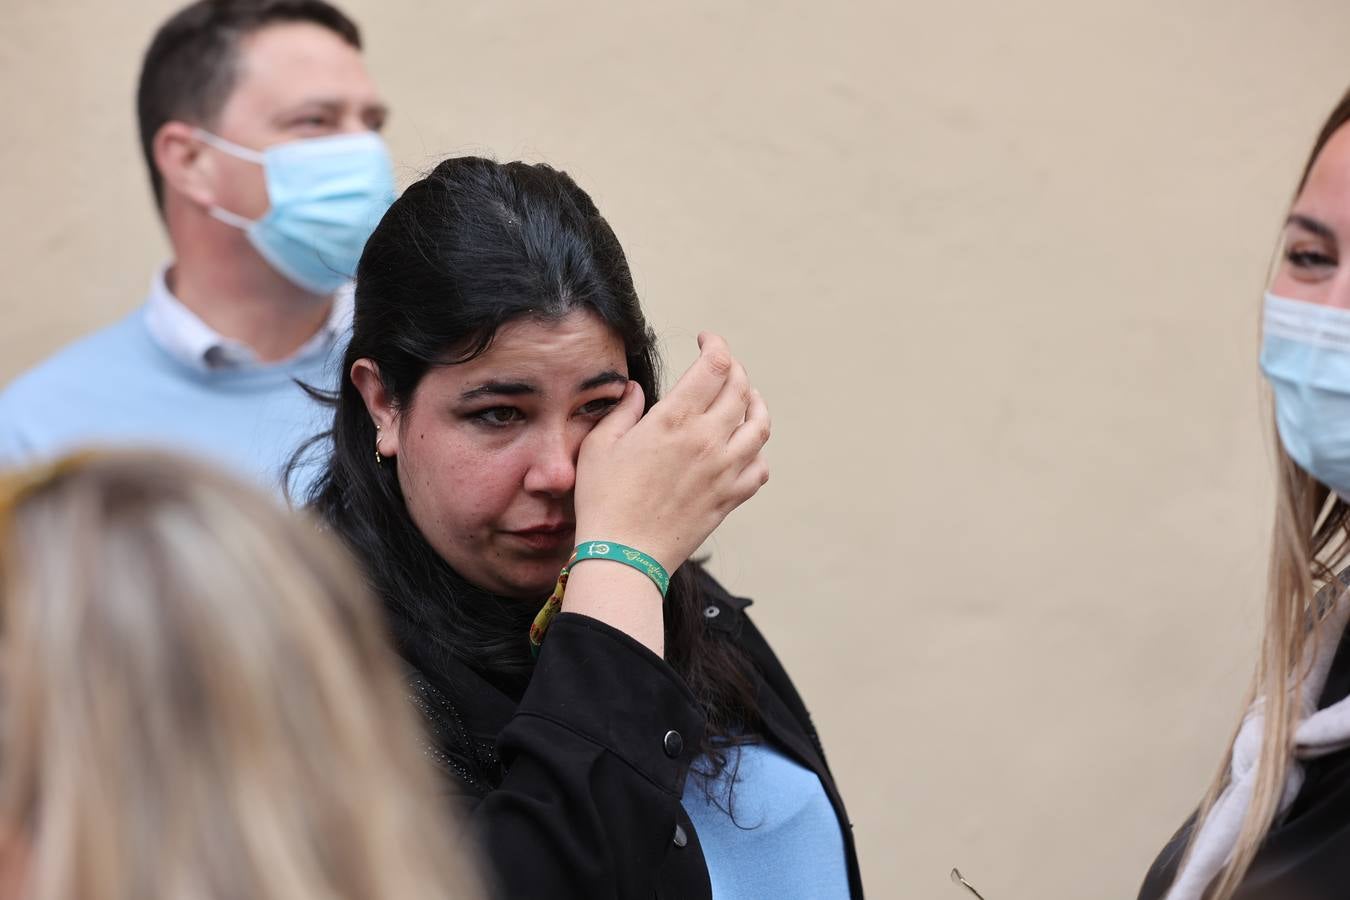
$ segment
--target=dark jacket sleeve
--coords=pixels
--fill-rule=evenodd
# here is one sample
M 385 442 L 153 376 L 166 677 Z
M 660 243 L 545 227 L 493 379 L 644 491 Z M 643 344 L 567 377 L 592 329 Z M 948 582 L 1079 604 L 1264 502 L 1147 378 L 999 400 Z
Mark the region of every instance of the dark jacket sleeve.
M 504 897 L 597 898 L 653 897 L 657 892 L 658 877 L 682 814 L 680 796 L 691 759 L 702 741 L 703 717 L 690 691 L 664 661 L 627 635 L 592 618 L 563 613 L 552 623 L 529 686 L 515 714 L 497 739 L 503 774 L 502 785 L 471 804 L 467 814 L 488 859 L 498 893 Z

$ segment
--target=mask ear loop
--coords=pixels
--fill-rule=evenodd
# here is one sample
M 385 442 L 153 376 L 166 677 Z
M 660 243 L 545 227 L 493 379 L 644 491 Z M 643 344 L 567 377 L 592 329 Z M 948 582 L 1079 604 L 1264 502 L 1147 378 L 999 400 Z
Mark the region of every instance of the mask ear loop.
M 198 127 L 193 129 L 194 136 L 208 145 L 226 154 L 242 160 L 264 166 L 265 154 L 236 144 Z M 256 224 L 256 220 L 250 219 L 214 205 L 208 209 L 209 214 L 218 220 L 241 230 L 246 230 Z
M 218 220 L 241 230 L 247 230 L 257 222 L 257 220 L 250 219 L 216 206 L 212 206 L 207 210 L 210 215 Z
M 264 163 L 265 156 L 263 152 L 244 147 L 214 134 L 197 126 L 193 131 L 194 136 L 205 143 L 220 151 L 245 161 L 252 162 L 260 165 Z

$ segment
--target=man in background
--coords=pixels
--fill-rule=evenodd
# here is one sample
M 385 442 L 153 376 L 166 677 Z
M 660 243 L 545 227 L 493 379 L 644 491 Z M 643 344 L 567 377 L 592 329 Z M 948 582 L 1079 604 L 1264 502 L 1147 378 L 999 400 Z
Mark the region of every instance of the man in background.
M 137 96 L 140 137 L 153 191 L 169 237 L 174 259 L 154 275 L 146 302 L 128 317 L 72 344 L 17 379 L 0 396 L 0 466 L 45 457 L 75 446 L 155 445 L 210 457 L 275 488 L 293 451 L 327 425 L 328 415 L 297 383 L 333 388 L 351 315 L 350 279 L 365 238 L 393 199 L 392 165 L 379 134 L 388 112 L 362 62 L 360 33 L 353 22 L 324 0 L 198 0 L 166 21 L 145 53 Z

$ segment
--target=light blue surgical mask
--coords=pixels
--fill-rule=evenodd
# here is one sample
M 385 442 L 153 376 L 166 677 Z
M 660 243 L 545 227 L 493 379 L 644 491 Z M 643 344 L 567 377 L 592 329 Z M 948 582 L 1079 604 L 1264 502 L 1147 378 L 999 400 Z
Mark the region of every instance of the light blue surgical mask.
M 1350 310 L 1284 298 L 1267 292 L 1263 320 L 1262 370 L 1273 388 L 1278 432 L 1285 450 L 1299 466 L 1342 497 L 1350 499 Z
M 209 210 L 213 217 L 244 230 L 251 244 L 274 269 L 295 284 L 315 294 L 330 294 L 352 277 L 366 240 L 394 199 L 393 169 L 383 140 L 373 131 L 292 141 L 255 152 L 198 128 L 195 135 L 220 151 L 263 167 L 270 208 L 262 218 L 253 220 L 215 206 Z

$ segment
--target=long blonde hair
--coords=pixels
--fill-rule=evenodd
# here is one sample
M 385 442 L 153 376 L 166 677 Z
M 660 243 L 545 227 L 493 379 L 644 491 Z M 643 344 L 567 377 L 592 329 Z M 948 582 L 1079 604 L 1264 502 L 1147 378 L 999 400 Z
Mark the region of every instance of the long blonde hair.
M 457 844 L 393 656 L 358 571 L 332 541 L 261 494 L 200 465 L 163 454 L 98 455 L 10 478 L 0 490 L 0 653 L 0 835 L 24 845 L 25 896 L 38 900 L 435 900 L 482 896 Z
M 1293 736 L 1301 711 L 1293 689 L 1302 683 L 1309 642 L 1318 636 L 1311 624 L 1319 622 L 1327 611 L 1318 607 L 1318 591 L 1335 581 L 1335 572 L 1350 554 L 1350 506 L 1296 464 L 1276 438 L 1277 463 L 1276 503 L 1269 562 L 1261 653 L 1246 701 L 1260 703 L 1264 716 L 1261 750 L 1257 765 L 1253 795 L 1232 856 L 1216 876 L 1207 895 L 1210 900 L 1230 900 L 1243 879 L 1274 820 L 1283 793 L 1291 759 Z M 1312 168 L 1329 139 L 1350 120 L 1350 95 L 1347 91 L 1323 125 L 1304 168 L 1295 197 L 1301 194 Z M 1196 821 L 1201 823 L 1228 782 L 1232 743 L 1201 805 Z

